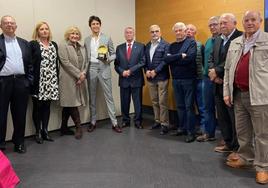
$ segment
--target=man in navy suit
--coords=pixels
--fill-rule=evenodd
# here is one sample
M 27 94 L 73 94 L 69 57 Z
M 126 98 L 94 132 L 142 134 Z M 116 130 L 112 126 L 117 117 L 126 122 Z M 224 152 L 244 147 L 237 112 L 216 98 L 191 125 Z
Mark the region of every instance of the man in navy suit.
M 167 53 L 169 45 L 162 37 L 161 39 L 161 33 L 159 25 L 151 25 L 149 31 L 150 31 L 151 41 L 147 43 L 145 50 L 145 56 L 146 62 L 145 67 L 145 71 L 147 79 L 147 83 L 149 90 L 153 108 L 154 112 L 154 116 L 155 122 L 151 129 L 156 129 L 161 127 L 161 131 L 160 134 L 163 135 L 168 132 L 169 119 L 168 104 L 168 94 L 169 74 L 169 70 L 168 66 L 164 60 L 164 58 Z
M 20 153 L 25 153 L 26 149 L 24 143 L 24 138 L 26 118 L 29 90 L 31 84 L 33 80 L 32 66 L 31 59 L 31 54 L 28 42 L 25 40 L 16 36 L 15 33 L 17 26 L 14 18 L 10 16 L 3 16 L 1 19 L 1 24 L 0 26 L 3 32 L 0 36 L 0 150 L 5 150 L 5 143 L 7 124 L 7 116 L 9 105 L 10 107 L 13 123 L 14 130 L 12 140 L 15 145 L 14 151 Z
M 119 76 L 120 96 L 122 117 L 123 115 L 122 127 L 130 126 L 130 119 L 129 112 L 131 97 L 133 101 L 135 114 L 134 121 L 136 128 L 141 129 L 143 128 L 142 123 L 142 88 L 144 84 L 143 72 L 142 69 L 144 65 L 144 50 L 145 46 L 138 42 L 134 41 L 135 32 L 133 27 L 127 27 L 124 31 L 126 42 L 116 47 L 116 52 L 115 69 Z

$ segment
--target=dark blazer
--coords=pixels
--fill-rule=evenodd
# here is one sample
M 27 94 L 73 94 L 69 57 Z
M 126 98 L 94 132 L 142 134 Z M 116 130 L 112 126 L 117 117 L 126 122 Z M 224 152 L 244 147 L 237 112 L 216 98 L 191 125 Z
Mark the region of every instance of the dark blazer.
M 145 48 L 144 44 L 135 41 L 133 44 L 131 53 L 130 60 L 127 60 L 127 56 L 126 43 L 120 44 L 122 45 L 117 46 L 116 50 L 115 69 L 116 71 L 119 75 L 119 86 L 124 88 L 131 87 L 142 87 L 144 84 L 143 70 L 142 69 L 145 64 L 144 55 L 144 48 Z M 127 78 L 123 77 L 122 75 L 124 70 L 128 70 L 129 68 L 131 72 L 131 75 Z
M 223 41 L 223 40 L 220 35 L 216 37 L 214 42 L 213 49 L 208 62 L 209 64 L 209 68 L 215 68 L 215 70 L 217 74 L 217 76 L 223 79 L 224 75 L 224 70 L 225 62 L 227 54 L 231 41 L 236 38 L 242 35 L 243 33 L 240 31 L 236 29 L 235 31 L 227 42 L 224 46 L 222 45 Z
M 38 41 L 34 40 L 29 43 L 30 45 L 32 55 L 33 71 L 34 78 L 33 83 L 31 90 L 31 94 L 34 95 L 38 95 L 39 91 L 39 87 L 40 71 L 40 64 L 42 60 L 40 46 Z M 56 49 L 57 57 L 57 62 L 56 60 L 57 66 L 56 64 L 57 72 L 57 76 L 59 76 L 59 64 L 58 47 L 57 45 L 53 40 L 52 43 Z
M 168 79 L 169 79 L 169 69 L 167 64 L 164 60 L 164 58 L 166 55 L 168 51 L 169 45 L 165 40 L 161 38 L 160 42 L 155 50 L 155 51 L 151 62 L 150 55 L 151 42 L 148 42 L 145 48 L 145 65 L 144 69 L 146 73 L 147 70 L 155 70 L 156 74 L 157 73 L 155 77 L 153 79 L 151 78 L 148 79 L 148 81 L 154 81 L 152 80 L 162 81 Z
M 31 56 L 31 52 L 30 47 L 28 41 L 25 40 L 19 37 L 16 37 L 16 38 L 21 49 L 24 66 L 25 75 L 26 77 L 29 81 L 29 83 L 26 83 L 32 85 L 33 81 L 33 70 Z M 1 71 L 6 61 L 6 49 L 5 45 L 4 36 L 2 33 L 0 36 L 0 71 Z

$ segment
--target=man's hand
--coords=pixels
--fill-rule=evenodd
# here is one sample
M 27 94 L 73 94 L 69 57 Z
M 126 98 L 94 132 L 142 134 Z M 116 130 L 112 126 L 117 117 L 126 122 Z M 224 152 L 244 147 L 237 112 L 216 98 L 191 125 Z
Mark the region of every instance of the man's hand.
M 151 77 L 154 78 L 157 74 L 154 69 L 153 71 L 152 69 L 151 73 Z
M 218 77 L 217 76 L 214 80 L 215 83 L 219 84 L 223 84 L 223 79 L 222 79 Z
M 131 73 L 131 71 L 130 70 L 126 70 L 124 71 L 123 72 L 123 77 L 129 77 Z
M 214 69 L 209 69 L 208 76 L 209 76 L 211 81 L 214 81 L 217 76 L 215 69 L 213 68 Z
M 224 96 L 224 101 L 227 106 L 230 107 L 232 106 L 231 101 L 231 100 L 230 96 Z
M 146 72 L 146 77 L 149 78 L 151 77 L 151 72 L 152 71 L 148 70 Z

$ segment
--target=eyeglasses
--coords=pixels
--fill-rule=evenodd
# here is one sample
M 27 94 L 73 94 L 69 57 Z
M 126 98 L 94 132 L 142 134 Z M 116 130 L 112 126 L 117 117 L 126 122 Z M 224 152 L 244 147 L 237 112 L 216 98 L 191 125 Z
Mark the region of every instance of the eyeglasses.
M 213 24 L 209 24 L 208 27 L 215 27 L 219 25 L 218 23 L 211 23 Z
M 9 25 L 9 24 L 13 26 L 17 24 L 14 22 L 2 22 L 4 26 L 5 25 Z
M 150 33 L 153 33 L 151 34 L 155 33 L 159 33 L 161 31 L 157 30 L 154 30 L 156 31 L 150 31 Z

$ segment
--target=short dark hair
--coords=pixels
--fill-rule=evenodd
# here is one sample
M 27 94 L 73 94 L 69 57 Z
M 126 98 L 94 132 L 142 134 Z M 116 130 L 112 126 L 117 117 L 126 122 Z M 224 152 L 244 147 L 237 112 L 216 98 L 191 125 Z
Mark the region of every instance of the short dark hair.
M 101 26 L 101 19 L 98 17 L 93 15 L 89 17 L 89 26 L 91 26 L 91 24 L 94 20 L 100 23 Z

